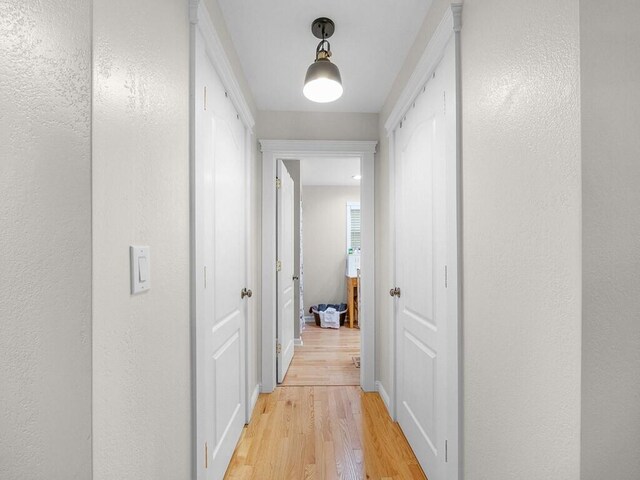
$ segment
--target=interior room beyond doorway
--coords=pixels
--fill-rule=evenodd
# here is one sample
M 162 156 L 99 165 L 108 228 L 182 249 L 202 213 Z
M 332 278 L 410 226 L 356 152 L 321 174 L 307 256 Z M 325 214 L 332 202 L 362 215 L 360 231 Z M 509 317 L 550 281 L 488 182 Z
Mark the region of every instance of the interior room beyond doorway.
M 295 224 L 296 250 L 295 273 L 299 279 L 298 316 L 295 327 L 296 344 L 293 359 L 281 386 L 360 385 L 360 339 L 358 297 L 360 247 L 360 159 L 351 157 L 340 158 L 310 157 L 299 160 L 285 160 L 285 166 L 298 186 L 299 207 Z

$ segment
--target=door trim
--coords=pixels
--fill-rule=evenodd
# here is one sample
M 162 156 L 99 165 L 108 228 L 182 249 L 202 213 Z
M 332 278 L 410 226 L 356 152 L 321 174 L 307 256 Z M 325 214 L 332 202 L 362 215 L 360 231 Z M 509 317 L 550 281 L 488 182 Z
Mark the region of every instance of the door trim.
M 361 184 L 362 238 L 362 266 L 371 266 L 361 271 L 362 308 L 361 316 L 368 319 L 361 327 L 361 362 L 360 383 L 364 391 L 375 391 L 375 293 L 374 184 L 374 156 L 378 141 L 320 141 L 298 140 L 259 140 L 262 153 L 262 339 L 262 393 L 272 392 L 277 385 L 276 354 L 276 230 L 276 196 L 275 183 L 277 159 L 302 159 L 306 157 L 330 157 L 335 156 L 360 158 L 362 175 Z
M 197 302 L 197 279 L 201 273 L 196 264 L 196 173 L 196 159 L 195 155 L 196 137 L 196 107 L 195 102 L 197 43 L 197 36 L 202 39 L 203 45 L 235 108 L 244 127 L 245 161 L 245 169 L 247 178 L 246 219 L 246 236 L 245 247 L 247 251 L 246 277 L 248 284 L 255 285 L 256 279 L 251 276 L 251 265 L 254 260 L 251 250 L 251 204 L 251 173 L 253 146 L 253 131 L 255 121 L 248 103 L 243 94 L 225 50 L 207 8 L 201 0 L 189 0 L 190 16 L 190 123 L 189 128 L 190 148 L 190 285 L 191 348 L 192 442 L 191 448 L 192 464 L 192 478 L 198 478 L 199 466 L 203 464 L 202 450 L 199 440 L 199 429 L 198 424 L 201 408 L 198 403 L 198 396 L 203 387 L 199 386 L 197 377 L 198 365 L 197 336 L 198 319 Z M 244 328 L 245 360 L 245 423 L 248 423 L 253 409 L 257 401 L 260 384 L 252 385 L 249 373 L 250 320 L 255 313 L 253 302 L 247 302 Z
M 389 149 L 389 163 L 388 172 L 390 191 L 388 210 L 392 232 L 396 230 L 395 145 L 395 132 L 424 86 L 443 58 L 450 41 L 454 41 L 455 69 L 455 108 L 455 136 L 453 152 L 447 159 L 447 172 L 455 172 L 447 196 L 450 202 L 449 219 L 453 219 L 448 228 L 448 240 L 450 247 L 447 263 L 449 267 L 448 286 L 448 318 L 452 326 L 448 335 L 447 343 L 452 355 L 449 372 L 454 378 L 454 388 L 448 389 L 448 403 L 457 406 L 450 417 L 447 432 L 449 460 L 446 471 L 446 480 L 461 480 L 463 476 L 462 448 L 463 428 L 463 361 L 462 338 L 463 332 L 462 257 L 462 188 L 461 97 L 460 40 L 462 3 L 454 3 L 447 9 L 440 23 L 434 32 L 406 85 L 385 123 Z M 396 341 L 396 304 L 391 297 L 387 297 L 391 303 L 390 311 L 392 315 L 389 346 L 393 363 L 390 393 L 386 392 L 380 382 L 378 389 L 388 401 L 387 406 L 393 419 L 397 420 L 397 383 L 398 369 Z M 396 284 L 395 234 L 393 234 L 387 252 L 392 265 L 389 289 Z
M 192 25 L 192 34 L 196 29 L 200 31 L 205 42 L 205 47 L 223 84 L 230 95 L 231 100 L 246 128 L 252 133 L 255 125 L 255 120 L 240 86 L 211 17 L 207 9 L 202 0 L 190 0 L 190 21 Z M 192 47 L 191 61 L 194 62 L 194 52 Z

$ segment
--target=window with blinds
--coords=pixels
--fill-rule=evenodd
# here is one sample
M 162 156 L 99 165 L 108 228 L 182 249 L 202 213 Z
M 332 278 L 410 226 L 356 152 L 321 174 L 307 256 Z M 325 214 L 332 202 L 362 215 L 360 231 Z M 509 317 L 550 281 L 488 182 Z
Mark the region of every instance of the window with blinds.
M 361 212 L 359 203 L 347 203 L 347 252 L 350 249 L 356 250 L 361 248 Z

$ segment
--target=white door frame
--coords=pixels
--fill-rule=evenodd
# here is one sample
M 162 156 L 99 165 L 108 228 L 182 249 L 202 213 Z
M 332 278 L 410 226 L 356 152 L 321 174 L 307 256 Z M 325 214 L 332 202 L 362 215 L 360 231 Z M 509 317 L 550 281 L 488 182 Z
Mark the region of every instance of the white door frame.
M 374 211 L 374 155 L 378 141 L 319 141 L 297 140 L 260 140 L 262 155 L 262 293 L 262 380 L 261 391 L 265 393 L 272 392 L 277 385 L 276 376 L 276 201 L 275 183 L 277 159 L 302 159 L 306 157 L 350 157 L 359 158 L 361 162 L 361 174 L 362 250 L 361 291 L 362 305 L 361 318 L 366 318 L 361 327 L 361 361 L 360 384 L 364 391 L 375 391 L 375 274 Z
M 385 128 L 389 141 L 389 182 L 391 191 L 388 211 L 393 232 L 396 228 L 395 149 L 395 132 L 398 127 L 442 59 L 450 41 L 455 42 L 455 84 L 456 99 L 451 99 L 455 105 L 455 132 L 447 132 L 453 140 L 454 144 L 447 159 L 448 190 L 447 197 L 449 207 L 448 218 L 452 220 L 448 225 L 447 236 L 450 247 L 447 260 L 448 270 L 447 305 L 449 326 L 447 340 L 448 351 L 452 353 L 448 375 L 454 379 L 447 388 L 448 403 L 455 406 L 449 419 L 447 431 L 448 447 L 447 480 L 459 480 L 463 478 L 462 457 L 461 453 L 463 421 L 462 390 L 463 392 L 462 361 L 462 246 L 461 124 L 460 30 L 461 26 L 462 3 L 456 3 L 447 9 L 402 93 L 385 123 Z M 391 303 L 390 310 L 393 314 L 393 326 L 389 346 L 394 364 L 393 369 L 392 392 L 389 396 L 389 410 L 393 419 L 397 419 L 397 387 L 398 367 L 396 345 L 395 303 L 392 297 L 387 297 Z M 388 255 L 392 262 L 392 284 L 389 288 L 396 287 L 395 258 L 395 235 L 393 235 L 389 246 Z
M 197 279 L 201 278 L 202 273 L 196 264 L 197 223 L 196 184 L 196 160 L 195 156 L 196 134 L 196 107 L 195 103 L 196 69 L 196 41 L 201 41 L 236 110 L 245 130 L 245 169 L 247 178 L 246 213 L 246 277 L 249 289 L 256 279 L 252 277 L 251 267 L 253 260 L 251 253 L 251 187 L 251 160 L 253 148 L 253 130 L 255 122 L 248 104 L 242 92 L 209 13 L 201 0 L 190 0 L 190 147 L 190 306 L 191 328 L 192 430 L 192 459 L 193 477 L 197 477 L 198 467 L 203 461 L 200 438 L 202 429 L 199 424 L 204 412 L 202 404 L 204 387 L 197 373 L 202 369 L 198 353 L 198 337 L 201 314 L 198 309 L 197 288 Z M 250 299 L 246 304 L 245 330 L 245 423 L 248 423 L 258 395 L 259 385 L 250 385 L 249 366 L 249 321 L 256 309 Z

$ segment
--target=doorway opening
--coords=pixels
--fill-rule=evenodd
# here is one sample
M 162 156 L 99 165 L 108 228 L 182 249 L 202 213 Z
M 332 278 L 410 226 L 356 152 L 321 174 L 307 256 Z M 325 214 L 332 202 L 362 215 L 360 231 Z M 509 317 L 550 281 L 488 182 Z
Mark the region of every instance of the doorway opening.
M 374 391 L 374 234 L 373 230 L 374 206 L 374 153 L 377 142 L 321 141 L 286 141 L 260 140 L 263 155 L 262 276 L 262 392 L 272 392 L 277 385 L 359 385 L 366 391 Z M 291 227 L 292 232 L 299 232 L 298 265 L 290 252 L 296 251 L 294 235 L 289 234 L 289 222 L 295 223 L 295 214 L 289 214 L 289 197 L 293 197 L 294 211 L 298 211 L 300 228 Z M 324 328 L 337 318 L 338 323 L 343 310 L 343 325 L 331 332 Z M 298 177 L 299 194 L 302 202 L 295 200 L 295 182 L 290 173 Z M 297 301 L 296 314 L 291 318 L 289 304 Z M 339 175 L 348 176 L 340 185 L 335 177 Z M 297 292 L 292 300 L 288 296 L 292 289 Z M 320 324 L 316 325 L 316 313 Z
M 292 322 L 294 326 L 294 354 L 290 364 L 283 366 L 282 386 L 325 386 L 360 385 L 359 274 L 362 243 L 361 235 L 360 160 L 355 157 L 309 157 L 299 160 L 280 160 L 294 184 L 293 244 L 294 268 L 293 274 L 295 295 L 294 306 L 295 315 L 279 316 L 276 322 Z M 279 242 L 288 240 L 277 237 Z M 278 205 L 278 214 L 283 209 Z

